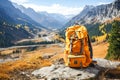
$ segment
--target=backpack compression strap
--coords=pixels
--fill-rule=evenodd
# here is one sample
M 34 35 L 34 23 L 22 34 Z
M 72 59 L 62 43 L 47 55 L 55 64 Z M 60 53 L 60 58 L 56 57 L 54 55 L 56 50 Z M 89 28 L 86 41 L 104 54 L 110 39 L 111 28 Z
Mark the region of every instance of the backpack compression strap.
M 75 31 L 76 34 L 78 39 L 80 40 L 81 44 L 80 53 L 78 54 L 82 55 L 84 50 L 84 39 L 83 38 L 79 39 L 77 33 L 77 32 L 82 33 L 81 31 Z
M 76 39 L 77 37 L 76 41 L 77 40 L 79 39 L 81 41 L 79 42 L 81 42 L 81 46 L 79 55 L 82 55 L 84 50 L 84 39 L 82 39 L 84 38 L 80 39 L 79 38 L 78 37 L 77 32 L 81 32 L 82 31 L 75 31 L 76 38 L 75 36 Z M 72 54 L 72 48 L 73 44 L 72 46 L 73 39 L 71 34 L 70 41 L 70 54 Z

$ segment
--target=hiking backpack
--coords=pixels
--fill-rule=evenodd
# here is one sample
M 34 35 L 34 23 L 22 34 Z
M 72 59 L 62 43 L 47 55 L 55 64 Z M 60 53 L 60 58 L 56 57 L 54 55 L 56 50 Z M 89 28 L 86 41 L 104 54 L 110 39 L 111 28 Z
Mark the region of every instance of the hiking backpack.
M 75 26 L 72 26 L 68 28 L 67 28 L 66 32 L 65 36 L 66 34 L 66 40 L 65 55 L 66 55 L 65 58 L 65 64 L 70 67 L 86 67 L 91 63 L 92 59 L 92 55 L 89 53 L 92 52 L 92 48 L 89 48 L 90 44 L 91 45 L 90 43 L 88 34 L 86 28 L 83 26 L 77 25 L 73 25 Z

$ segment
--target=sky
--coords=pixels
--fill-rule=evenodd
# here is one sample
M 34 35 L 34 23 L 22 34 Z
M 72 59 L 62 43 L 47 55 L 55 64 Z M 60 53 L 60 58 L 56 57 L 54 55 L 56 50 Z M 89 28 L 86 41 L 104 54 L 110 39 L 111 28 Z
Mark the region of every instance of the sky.
M 37 12 L 45 11 L 49 13 L 57 13 L 65 15 L 75 15 L 81 12 L 86 5 L 91 5 L 95 6 L 103 4 L 108 4 L 114 1 L 115 0 L 9 0 L 11 1 L 18 4 L 18 5 L 22 5 L 27 8 L 29 7 L 32 8 Z

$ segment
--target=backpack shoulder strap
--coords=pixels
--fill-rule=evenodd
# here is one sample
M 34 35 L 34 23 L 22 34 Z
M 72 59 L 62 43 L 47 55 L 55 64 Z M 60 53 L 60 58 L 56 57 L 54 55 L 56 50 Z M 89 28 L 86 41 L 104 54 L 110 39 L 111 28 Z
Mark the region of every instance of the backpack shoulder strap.
M 88 37 L 88 43 L 90 54 L 91 60 L 93 57 L 93 51 L 90 39 L 89 35 L 87 35 Z

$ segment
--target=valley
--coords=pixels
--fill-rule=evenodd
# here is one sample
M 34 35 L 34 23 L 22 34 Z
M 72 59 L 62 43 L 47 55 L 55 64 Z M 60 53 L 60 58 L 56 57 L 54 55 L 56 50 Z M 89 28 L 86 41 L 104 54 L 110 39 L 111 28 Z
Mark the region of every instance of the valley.
M 3 50 L 0 51 L 0 71 L 2 71 L 2 74 L 1 72 L 0 77 L 7 79 L 8 78 L 12 78 L 10 79 L 15 78 L 13 79 L 18 78 L 21 80 L 22 79 L 26 78 L 25 79 L 28 77 L 26 76 L 28 73 L 29 77 L 27 78 L 31 78 L 34 79 L 35 77 L 30 74 L 30 72 L 36 69 L 40 68 L 44 66 L 48 66 L 52 64 L 55 64 L 61 62 L 61 59 L 64 58 L 64 50 L 65 44 L 61 43 L 59 43 L 57 44 L 42 45 L 31 47 L 15 48 Z M 98 45 L 97 44 L 93 44 L 93 48 L 94 58 L 104 58 L 107 53 L 106 53 L 107 51 L 108 43 L 102 43 Z M 25 72 L 25 74 L 20 74 L 24 72 Z M 6 72 L 7 70 L 7 74 Z M 105 54 L 102 54 L 103 53 Z M 24 78 L 23 77 L 24 75 Z
M 35 42 L 31 45 L 22 45 L 14 46 L 6 48 L 1 48 L 0 51 L 0 71 L 1 71 L 0 75 L 1 79 L 15 79 L 19 78 L 19 80 L 25 79 L 29 79 L 32 80 L 37 78 L 34 76 L 32 76 L 31 72 L 39 68 L 41 68 L 45 66 L 49 66 L 53 64 L 60 63 L 64 63 L 63 58 L 64 58 L 64 54 L 65 44 L 63 39 L 58 35 L 57 31 L 52 31 L 42 30 L 42 31 L 35 35 L 34 38 L 30 39 L 24 39 L 17 42 L 15 43 L 18 44 L 26 42 Z M 107 53 L 108 43 L 104 42 L 99 44 L 97 43 L 92 43 L 93 47 L 94 58 L 103 58 L 105 57 Z M 63 43 L 55 43 L 57 42 L 50 44 L 34 44 L 37 43 L 42 42 L 46 42 L 57 41 L 59 40 Z M 30 76 L 27 76 L 28 75 Z

